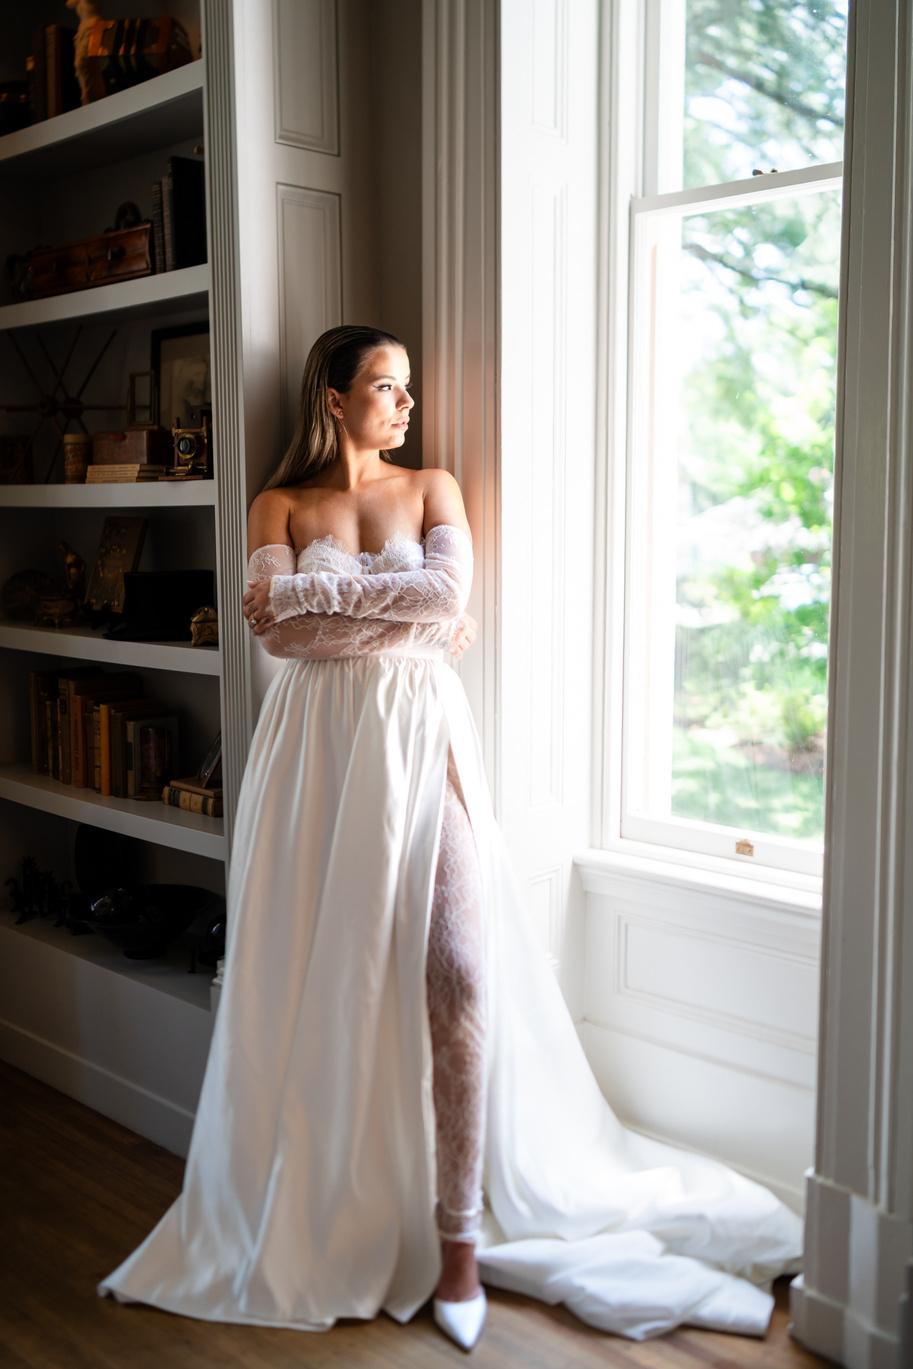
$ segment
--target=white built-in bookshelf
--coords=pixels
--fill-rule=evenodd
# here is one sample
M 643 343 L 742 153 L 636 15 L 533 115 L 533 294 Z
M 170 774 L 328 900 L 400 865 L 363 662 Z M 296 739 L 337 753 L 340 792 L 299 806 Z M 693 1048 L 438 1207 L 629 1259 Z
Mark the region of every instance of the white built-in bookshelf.
M 88 626 L 39 627 L 0 619 L 0 805 L 10 820 L 0 823 L 0 887 L 27 853 L 66 878 L 75 823 L 85 823 L 139 839 L 148 871 L 156 882 L 197 883 L 222 893 L 227 847 L 223 821 L 152 803 L 107 797 L 32 773 L 29 748 L 28 672 L 90 664 L 141 672 L 144 692 L 157 695 L 188 720 L 191 745 L 182 750 L 181 772 L 191 773 L 202 758 L 199 741 L 219 729 L 225 647 L 194 647 L 189 643 L 112 641 Z M 189 155 L 204 142 L 206 62 L 201 60 L 92 104 L 0 138 L 0 255 L 81 238 L 87 208 L 79 186 L 99 200 L 97 233 L 123 201 L 161 176 L 168 155 Z M 220 495 L 217 445 L 216 480 L 181 483 L 64 485 L 62 455 L 48 483 L 0 486 L 0 584 L 17 571 L 34 568 L 61 576 L 59 540 L 71 542 L 91 571 L 103 518 L 117 511 L 149 519 L 141 569 L 216 568 Z M 208 264 L 37 300 L 0 303 L 0 401 L 31 402 L 36 390 L 3 334 L 11 331 L 33 365 L 43 344 L 59 364 L 81 323 L 85 341 L 67 386 L 72 394 L 98 348 L 97 339 L 116 326 L 119 336 L 93 381 L 102 403 L 125 394 L 129 371 L 147 369 L 151 330 L 182 324 L 209 325 L 213 243 Z M 45 924 L 28 923 L 16 929 L 8 912 L 0 912 L 6 960 L 22 945 L 23 973 L 59 976 L 72 956 L 74 984 L 89 962 L 102 977 L 92 983 L 128 981 L 141 1013 L 150 1012 L 148 994 L 162 994 L 162 1001 L 207 1008 L 209 974 L 189 978 L 181 955 L 154 962 L 129 961 L 95 937 L 72 937 Z M 0 411 L 0 432 L 27 433 L 27 426 Z M 125 418 L 92 414 L 91 428 L 117 427 Z M 11 26 L 24 23 L 9 5 L 0 6 L 0 20 Z M 7 1044 L 7 1057 L 32 1068 L 14 1041 Z M 54 1072 L 38 1053 L 35 1073 Z M 214 428 L 217 444 L 221 417 L 216 406 Z M 112 988 L 112 1004 L 125 991 Z

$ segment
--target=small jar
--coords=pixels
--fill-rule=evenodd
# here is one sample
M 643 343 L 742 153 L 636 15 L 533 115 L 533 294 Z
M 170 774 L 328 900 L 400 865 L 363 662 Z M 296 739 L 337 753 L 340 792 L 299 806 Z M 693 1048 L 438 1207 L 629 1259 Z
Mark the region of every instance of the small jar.
M 79 433 L 77 434 L 65 434 L 63 438 L 65 465 L 65 484 L 85 483 L 92 452 L 92 435 Z

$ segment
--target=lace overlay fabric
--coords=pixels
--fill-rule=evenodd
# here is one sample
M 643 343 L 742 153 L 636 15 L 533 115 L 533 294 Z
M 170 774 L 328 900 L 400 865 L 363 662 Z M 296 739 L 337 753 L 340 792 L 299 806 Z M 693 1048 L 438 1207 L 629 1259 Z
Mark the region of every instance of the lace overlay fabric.
M 480 1225 L 485 1106 L 485 976 L 482 917 L 482 889 L 477 851 L 452 758 L 449 763 L 429 933 L 426 970 L 427 996 L 433 1059 L 433 1091 L 436 1125 L 438 1207 L 436 1217 L 439 1234 L 448 1239 L 474 1243 Z
M 295 574 L 273 574 L 270 592 L 270 605 L 277 623 L 307 613 L 339 614 L 355 618 L 368 617 L 411 622 L 441 622 L 458 617 L 466 608 L 472 574 L 472 552 L 469 537 L 455 526 L 440 525 L 430 529 L 425 538 L 423 555 L 421 545 L 400 535 L 390 539 L 379 554 L 352 554 L 334 538 L 322 538 L 324 565 L 318 572 L 298 569 Z M 338 572 L 334 574 L 327 563 L 339 562 Z M 416 562 L 415 568 L 404 568 L 403 563 Z M 353 573 L 355 563 L 360 569 Z
M 403 608 L 384 617 L 357 617 L 338 611 L 330 613 L 297 608 L 296 614 L 272 625 L 260 638 L 269 655 L 287 659 L 332 659 L 379 655 L 387 651 L 407 651 L 411 648 L 448 648 L 463 624 L 462 613 L 432 621 L 410 621 Z M 332 536 L 318 539 L 296 554 L 290 546 L 272 543 L 255 551 L 249 563 L 247 579 L 273 579 L 273 584 L 307 581 L 315 598 L 332 592 L 337 603 L 346 597 L 344 581 L 368 581 L 376 574 L 380 580 L 400 582 L 409 602 L 415 602 L 416 586 L 405 583 L 421 573 L 426 557 L 421 544 L 400 534 L 390 539 L 379 554 L 353 554 Z M 395 597 L 389 584 L 378 597 L 394 607 Z M 457 529 L 436 529 L 431 532 L 452 532 L 469 542 Z M 444 537 L 438 539 L 438 562 L 443 556 Z

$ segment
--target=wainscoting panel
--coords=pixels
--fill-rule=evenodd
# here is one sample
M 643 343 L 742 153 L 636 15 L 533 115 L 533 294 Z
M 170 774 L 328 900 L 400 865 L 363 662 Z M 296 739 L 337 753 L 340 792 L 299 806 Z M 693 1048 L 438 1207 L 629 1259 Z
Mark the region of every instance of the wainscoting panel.
M 341 242 L 340 197 L 332 193 L 278 184 L 280 363 L 284 392 L 285 440 L 289 440 L 293 430 L 304 364 L 313 341 L 325 330 L 342 323 Z
M 657 1137 L 717 1156 L 789 1194 L 795 1205 L 801 1203 L 803 1173 L 812 1160 L 816 1052 L 819 920 L 813 910 L 782 892 L 769 898 L 742 888 L 703 887 L 694 872 L 680 882 L 630 869 L 611 871 L 609 855 L 579 863 L 587 896 L 583 1039 L 606 1097 L 626 1123 Z
M 277 142 L 300 148 L 339 155 L 338 118 L 337 16 L 335 0 L 273 0 L 273 83 L 275 106 L 275 137 Z

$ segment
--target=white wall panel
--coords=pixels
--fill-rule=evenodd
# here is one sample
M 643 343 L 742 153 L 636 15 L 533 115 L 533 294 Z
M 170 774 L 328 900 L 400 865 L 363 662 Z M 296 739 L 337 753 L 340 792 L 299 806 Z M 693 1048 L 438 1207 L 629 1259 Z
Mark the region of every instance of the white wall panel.
M 597 252 L 596 213 L 599 11 L 591 0 L 570 7 L 565 0 L 505 0 L 501 5 L 501 524 L 499 769 L 500 817 L 510 853 L 525 886 L 558 901 L 546 939 L 560 963 L 558 977 L 576 1018 L 581 1012 L 583 902 L 573 877 L 573 854 L 587 844 L 590 825 L 592 701 L 591 694 L 592 599 Z
M 338 195 L 280 184 L 277 188 L 278 206 L 277 218 L 279 239 L 278 257 L 280 333 L 280 363 L 283 385 L 283 441 L 289 441 L 293 429 L 304 364 L 315 338 L 327 329 L 342 323 L 341 238 L 340 201 Z
M 567 64 L 569 7 L 568 0 L 532 0 L 532 45 L 531 122 L 537 133 L 566 139 L 568 108 L 568 74 Z
M 594 855 L 580 866 L 586 892 L 586 962 L 584 986 L 584 1040 L 600 1082 L 612 1106 L 629 1125 L 665 1140 L 708 1152 L 768 1182 L 798 1205 L 813 1146 L 820 924 L 814 901 L 782 891 L 776 904 L 743 881 L 743 886 L 671 870 L 645 860 L 623 867 L 607 854 Z
M 273 0 L 273 84 L 275 108 L 275 137 L 277 142 L 330 154 L 339 154 L 338 120 L 337 20 L 335 0 Z
M 602 1090 L 622 1122 L 641 1132 L 721 1160 L 769 1187 L 798 1212 L 802 1206 L 802 1177 L 810 1162 L 814 1143 L 814 1092 L 664 1046 L 584 1022 L 582 1040 Z

